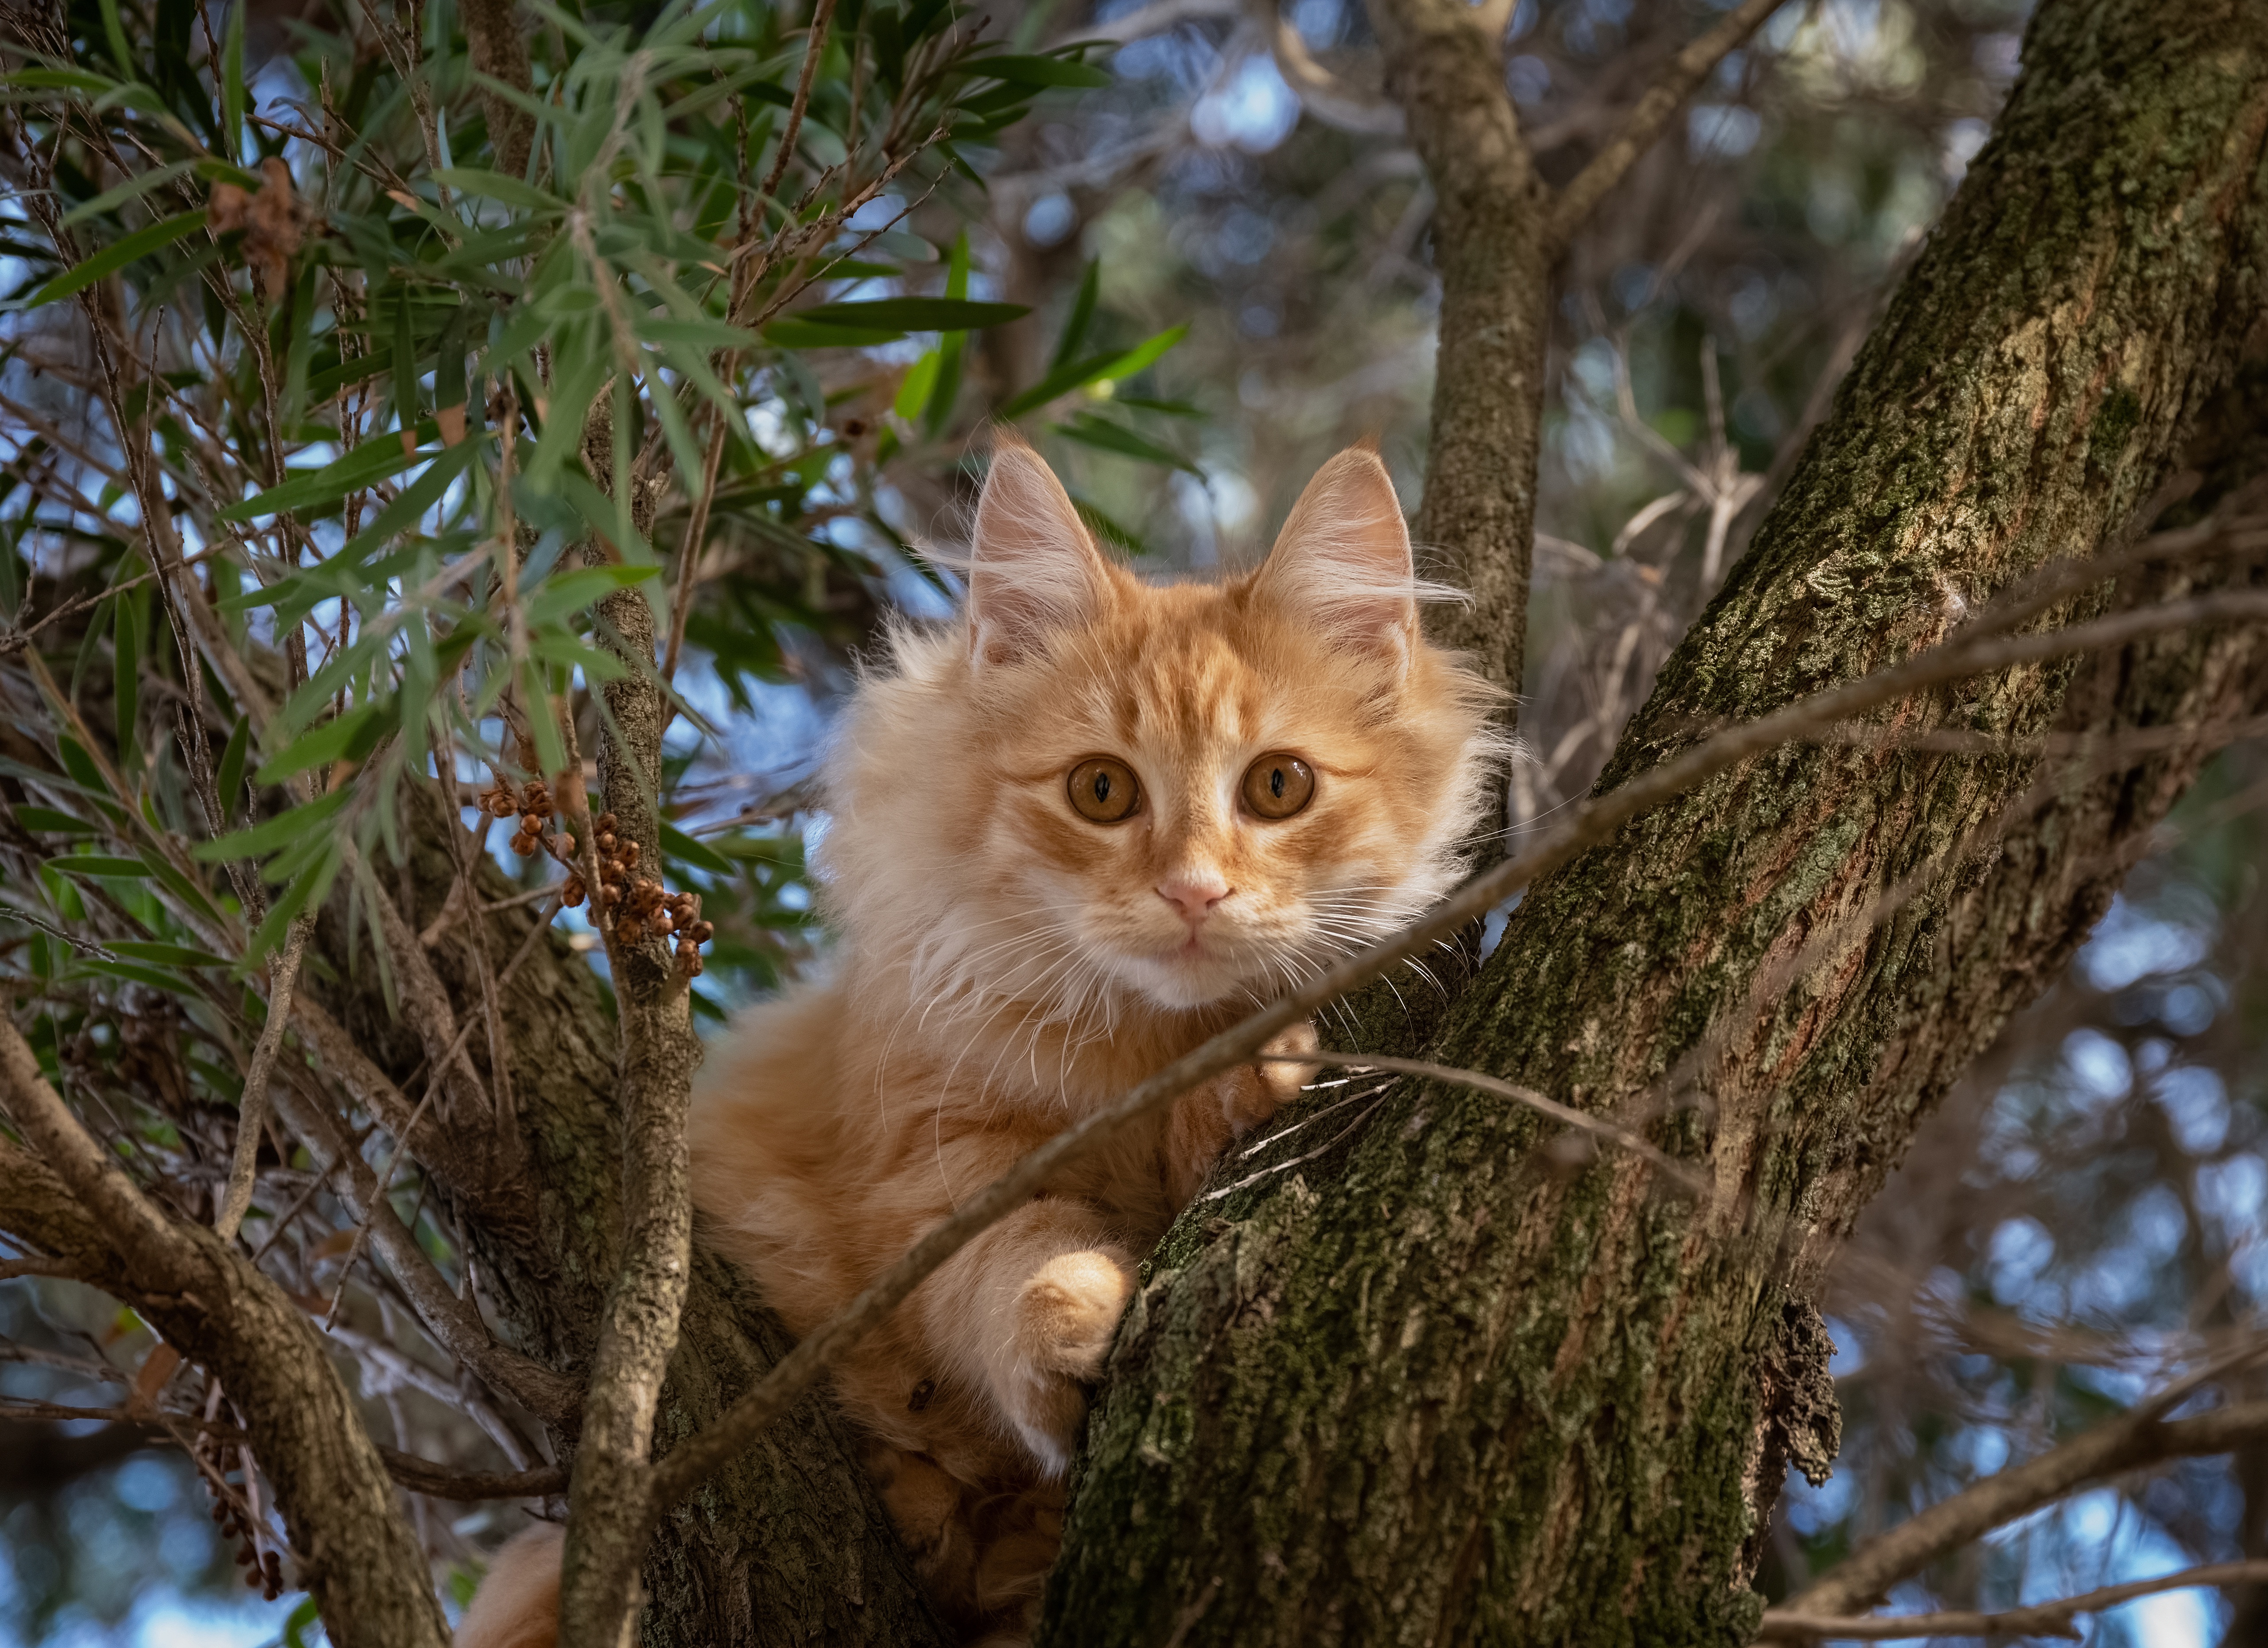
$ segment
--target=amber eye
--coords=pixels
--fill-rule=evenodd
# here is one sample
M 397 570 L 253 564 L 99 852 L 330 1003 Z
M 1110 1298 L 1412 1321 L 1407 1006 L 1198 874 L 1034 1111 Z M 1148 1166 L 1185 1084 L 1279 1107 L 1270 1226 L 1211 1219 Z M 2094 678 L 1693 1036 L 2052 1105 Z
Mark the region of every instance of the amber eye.
M 1272 820 L 1286 819 L 1300 812 L 1312 799 L 1315 786 L 1314 776 L 1308 765 L 1292 754 L 1278 752 L 1263 756 L 1248 769 L 1243 780 L 1241 791 L 1246 806 L 1257 817 Z
M 1120 761 L 1104 757 L 1086 760 L 1071 769 L 1067 788 L 1070 801 L 1076 811 L 1087 820 L 1106 824 L 1123 821 L 1136 812 L 1140 798 L 1138 783 L 1132 770 Z

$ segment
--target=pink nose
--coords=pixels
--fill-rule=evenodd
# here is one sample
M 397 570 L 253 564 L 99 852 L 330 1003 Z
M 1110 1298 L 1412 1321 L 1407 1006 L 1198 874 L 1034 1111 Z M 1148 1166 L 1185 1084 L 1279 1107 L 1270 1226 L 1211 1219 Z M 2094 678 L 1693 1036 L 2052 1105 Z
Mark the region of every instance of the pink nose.
M 1155 890 L 1194 925 L 1202 922 L 1216 906 L 1233 891 L 1217 878 L 1182 877 L 1160 883 Z

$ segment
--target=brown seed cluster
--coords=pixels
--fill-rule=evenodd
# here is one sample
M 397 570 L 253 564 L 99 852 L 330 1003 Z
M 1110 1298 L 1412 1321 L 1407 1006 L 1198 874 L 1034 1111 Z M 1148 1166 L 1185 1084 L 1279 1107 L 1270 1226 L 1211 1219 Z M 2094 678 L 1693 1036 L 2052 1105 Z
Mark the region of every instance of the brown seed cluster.
M 649 934 L 675 940 L 675 954 L 690 976 L 698 976 L 703 967 L 698 947 L 713 937 L 713 924 L 701 918 L 699 896 L 689 893 L 669 894 L 659 881 L 637 873 L 641 850 L 637 842 L 620 840 L 615 834 L 616 818 L 611 812 L 597 819 L 595 843 L 600 857 L 600 907 L 609 913 L 617 939 L 629 945 L 642 942 Z M 578 878 L 571 891 L 581 891 Z
M 236 1565 L 246 1570 L 243 1580 L 247 1587 L 260 1589 L 265 1600 L 274 1601 L 284 1589 L 280 1557 L 276 1550 L 260 1551 L 252 1527 L 241 1509 L 216 1491 L 211 1516 L 225 1535 L 232 1537 L 237 1543 Z
M 638 874 L 639 843 L 617 838 L 615 814 L 608 812 L 594 821 L 600 880 L 597 906 L 608 915 L 617 940 L 629 944 L 641 943 L 649 934 L 675 940 L 675 955 L 691 977 L 703 971 L 699 948 L 714 936 L 713 923 L 701 918 L 699 895 L 683 892 L 670 894 L 658 880 Z M 574 857 L 577 838 L 567 832 L 549 833 L 556 806 L 542 780 L 532 780 L 517 792 L 504 781 L 478 798 L 480 808 L 497 818 L 519 817 L 519 828 L 509 844 L 523 858 L 543 850 L 569 868 L 560 895 L 565 908 L 581 908 L 590 893 Z

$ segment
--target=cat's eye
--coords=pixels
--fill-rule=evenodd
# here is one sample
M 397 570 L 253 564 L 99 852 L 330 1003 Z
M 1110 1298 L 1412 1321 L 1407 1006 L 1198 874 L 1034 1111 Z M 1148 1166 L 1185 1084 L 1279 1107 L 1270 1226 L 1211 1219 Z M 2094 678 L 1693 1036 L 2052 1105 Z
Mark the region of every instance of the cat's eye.
M 1139 784 L 1132 770 L 1123 762 L 1108 757 L 1095 757 L 1081 761 L 1071 769 L 1068 780 L 1068 797 L 1073 807 L 1082 816 L 1094 822 L 1108 824 L 1125 820 L 1136 812 L 1140 799 Z
M 1248 769 L 1241 791 L 1246 807 L 1258 818 L 1271 820 L 1285 820 L 1302 811 L 1312 799 L 1315 787 L 1314 775 L 1307 764 L 1290 754 L 1279 752 L 1263 755 Z

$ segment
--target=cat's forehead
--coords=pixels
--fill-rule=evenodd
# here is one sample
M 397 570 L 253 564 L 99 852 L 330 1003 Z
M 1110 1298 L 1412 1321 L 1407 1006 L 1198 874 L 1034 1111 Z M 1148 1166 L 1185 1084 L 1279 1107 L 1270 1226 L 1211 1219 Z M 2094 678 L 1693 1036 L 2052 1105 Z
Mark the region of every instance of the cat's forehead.
M 1050 660 L 1058 674 L 1053 703 L 1085 732 L 1104 734 L 1126 746 L 1189 749 L 1259 737 L 1282 720 L 1297 698 L 1296 660 L 1286 657 L 1284 638 L 1254 619 L 1232 588 L 1196 585 L 1152 587 L 1079 633 Z

